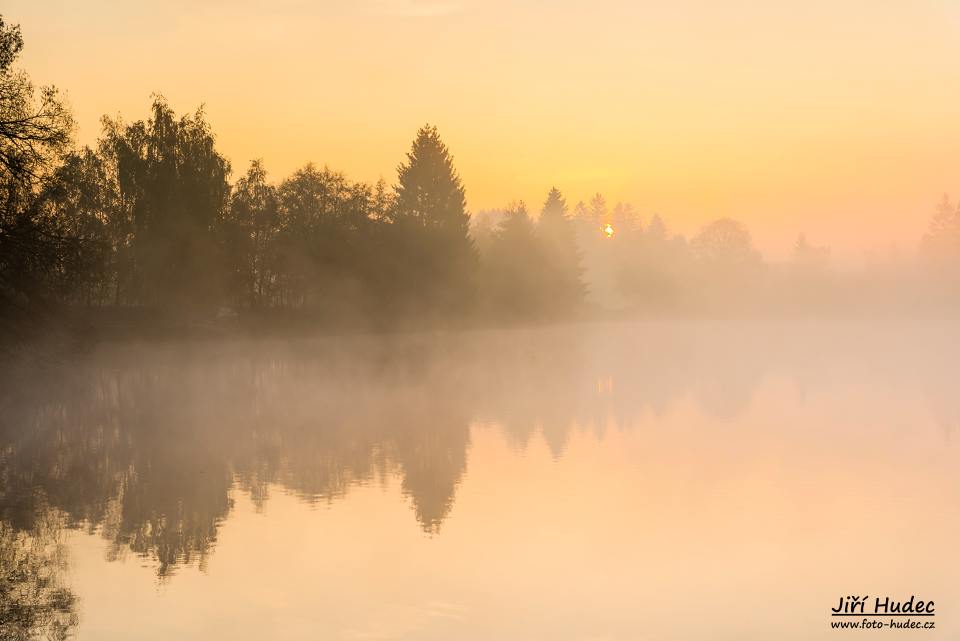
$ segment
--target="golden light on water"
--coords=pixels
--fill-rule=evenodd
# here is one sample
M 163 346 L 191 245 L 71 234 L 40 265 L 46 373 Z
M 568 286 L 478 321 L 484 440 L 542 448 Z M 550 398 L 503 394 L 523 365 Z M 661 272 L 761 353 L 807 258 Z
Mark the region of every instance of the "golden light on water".
M 607 238 L 612 238 L 615 234 L 615 228 L 609 223 L 604 226 L 602 230 L 604 234 Z

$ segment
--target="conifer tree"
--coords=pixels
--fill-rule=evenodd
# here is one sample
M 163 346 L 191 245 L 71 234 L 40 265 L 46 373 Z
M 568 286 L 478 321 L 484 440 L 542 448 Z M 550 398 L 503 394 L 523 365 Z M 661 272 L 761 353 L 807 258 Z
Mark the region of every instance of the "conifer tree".
M 395 241 L 399 243 L 397 255 L 400 264 L 395 267 L 414 304 L 421 306 L 420 312 L 443 313 L 463 311 L 473 298 L 476 257 L 469 231 L 469 216 L 466 211 L 465 190 L 453 164 L 453 158 L 434 126 L 426 125 L 419 130 L 405 162 L 399 166 L 392 217 L 397 226 Z
M 542 247 L 543 257 L 547 271 L 545 282 L 547 288 L 546 299 L 551 312 L 557 314 L 569 313 L 581 303 L 586 289 L 583 280 L 582 258 L 577 243 L 573 221 L 568 217 L 566 201 L 559 190 L 554 187 L 550 191 L 542 208 L 536 231 Z
M 405 163 L 398 168 L 398 184 L 396 188 L 396 220 L 406 224 L 413 223 L 428 229 L 441 231 L 458 240 L 468 243 L 469 217 L 466 212 L 465 192 L 460 178 L 453 166 L 453 159 L 434 126 L 426 125 L 418 131 Z
M 493 236 L 487 266 L 488 282 L 488 295 L 494 311 L 498 314 L 516 318 L 529 318 L 541 315 L 546 294 L 544 278 L 547 272 L 541 245 L 538 241 L 533 223 L 522 201 L 509 207 Z

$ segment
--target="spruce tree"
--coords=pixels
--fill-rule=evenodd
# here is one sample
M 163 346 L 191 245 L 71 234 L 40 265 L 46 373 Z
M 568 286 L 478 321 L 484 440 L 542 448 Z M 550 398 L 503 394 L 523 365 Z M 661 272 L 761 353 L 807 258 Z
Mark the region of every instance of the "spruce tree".
M 468 241 L 469 217 L 466 211 L 465 191 L 460 178 L 453 166 L 453 159 L 446 146 L 441 140 L 435 126 L 426 125 L 418 131 L 405 163 L 398 168 L 398 184 L 396 188 L 396 218 L 399 223 L 413 223 L 428 229 L 441 231 L 449 234 L 452 240 Z
M 406 161 L 398 167 L 398 175 L 392 219 L 396 223 L 397 259 L 398 295 L 404 290 L 421 313 L 445 315 L 464 311 L 473 299 L 476 257 L 469 231 L 470 218 L 467 213 L 464 187 L 453 165 L 453 158 L 434 126 L 426 125 L 418 131 Z
M 488 276 L 487 287 L 492 310 L 496 315 L 514 318 L 532 318 L 542 314 L 547 293 L 544 280 L 547 270 L 541 246 L 536 235 L 534 225 L 527 211 L 525 204 L 521 201 L 507 210 L 493 237 L 488 258 L 487 272 Z
M 574 223 L 567 214 L 567 204 L 560 191 L 554 187 L 549 192 L 540 214 L 536 231 L 542 247 L 542 253 L 546 271 L 545 285 L 548 290 L 545 297 L 551 313 L 558 315 L 567 314 L 574 310 L 581 302 L 586 289 L 583 280 L 582 257 L 577 245 Z

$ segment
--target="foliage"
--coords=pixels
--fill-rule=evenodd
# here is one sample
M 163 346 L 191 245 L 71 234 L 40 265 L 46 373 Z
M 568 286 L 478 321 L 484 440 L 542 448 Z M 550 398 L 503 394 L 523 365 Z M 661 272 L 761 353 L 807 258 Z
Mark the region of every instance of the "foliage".
M 427 125 L 419 130 L 404 163 L 399 166 L 392 218 L 395 225 L 389 236 L 389 250 L 395 258 L 392 265 L 400 281 L 395 283 L 407 306 L 419 309 L 426 313 L 440 314 L 461 313 L 469 309 L 474 294 L 477 257 L 469 232 L 470 220 L 466 210 L 465 190 L 453 164 L 453 159 L 434 126 Z
M 61 238 L 33 208 L 35 196 L 69 143 L 73 128 L 71 113 L 55 87 L 35 88 L 27 74 L 12 67 L 23 47 L 19 26 L 7 26 L 0 17 L 0 325 L 6 335 L 21 336 L 28 326 L 40 321 L 35 311 L 52 297 L 47 287 L 51 279 L 56 278 L 62 253 L 75 251 L 73 240 Z
M 118 216 L 124 228 L 132 232 L 128 240 L 133 259 L 127 264 L 128 273 L 121 276 L 126 288 L 126 300 L 133 303 L 187 311 L 205 307 L 218 297 L 223 286 L 222 270 L 215 232 L 222 218 L 229 195 L 229 162 L 215 150 L 215 139 L 201 110 L 178 118 L 162 97 L 155 97 L 150 119 L 127 124 L 109 119 L 104 120 L 105 137 L 102 146 L 106 164 L 110 167 L 120 209 Z

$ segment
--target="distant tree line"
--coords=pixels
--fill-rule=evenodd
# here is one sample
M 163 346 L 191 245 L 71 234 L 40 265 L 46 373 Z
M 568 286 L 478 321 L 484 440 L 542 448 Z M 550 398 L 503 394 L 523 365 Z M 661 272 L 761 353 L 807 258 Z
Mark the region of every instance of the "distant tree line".
M 390 326 L 412 320 L 463 318 L 471 314 L 495 314 L 523 319 L 571 316 L 584 293 L 571 226 L 560 192 L 553 191 L 541 226 L 516 218 L 521 227 L 499 229 L 495 264 L 483 264 L 471 235 L 464 188 L 450 153 L 434 126 L 420 128 L 393 185 L 356 183 L 337 171 L 308 164 L 279 182 L 272 182 L 258 159 L 231 185 L 231 164 L 217 149 L 215 136 L 202 110 L 179 117 L 162 97 L 154 97 L 149 118 L 131 123 L 104 117 L 102 135 L 95 147 L 71 148 L 73 121 L 59 94 L 52 87 L 36 92 L 25 75 L 11 67 L 22 47 L 19 27 L 0 24 L 0 169 L 3 175 L 2 252 L 0 291 L 7 324 L 33 325 L 43 310 L 146 310 L 166 318 L 259 317 L 293 312 L 312 321 Z
M 745 227 L 731 218 L 712 221 L 691 239 L 670 232 L 659 215 L 645 221 L 627 204 L 609 208 L 601 194 L 570 209 L 560 191 L 552 188 L 535 216 L 522 201 L 502 211 L 468 215 L 464 188 L 450 153 L 434 126 L 420 128 L 393 184 L 353 182 L 339 172 L 309 164 L 273 183 L 258 159 L 231 185 L 231 164 L 217 149 L 215 136 L 202 110 L 179 117 L 162 97 L 154 97 L 149 118 L 131 123 L 104 117 L 102 135 L 95 147 L 74 148 L 71 113 L 55 87 L 37 88 L 13 65 L 24 44 L 19 30 L 0 21 L 0 320 L 10 337 L 70 310 L 143 310 L 168 318 L 275 318 L 290 315 L 322 323 L 382 327 L 470 317 L 522 321 L 572 318 L 585 308 L 662 312 L 749 309 L 761 303 L 832 303 L 847 296 L 828 271 L 829 252 L 800 238 L 789 266 L 764 264 Z M 955 295 L 960 283 L 960 212 L 945 198 L 922 245 L 929 266 Z

